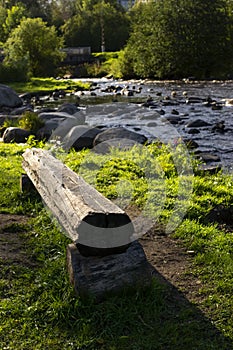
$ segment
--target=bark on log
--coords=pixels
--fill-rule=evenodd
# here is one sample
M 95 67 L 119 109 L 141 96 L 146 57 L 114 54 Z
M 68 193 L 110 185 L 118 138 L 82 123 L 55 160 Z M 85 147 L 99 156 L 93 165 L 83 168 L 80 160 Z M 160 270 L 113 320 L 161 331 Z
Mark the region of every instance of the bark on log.
M 97 301 L 102 301 L 108 294 L 117 294 L 120 292 L 130 290 L 136 290 L 148 287 L 151 283 L 152 277 L 151 270 L 152 272 L 151 266 L 148 262 L 142 247 L 139 242 L 134 241 L 123 254 L 115 254 L 103 257 L 83 257 L 79 252 L 75 244 L 69 244 L 67 248 L 67 263 L 70 281 L 78 295 L 82 297 L 92 296 Z
M 46 205 L 57 219 L 69 237 L 77 244 L 83 247 L 92 247 L 105 250 L 110 248 L 123 247 L 125 250 L 127 246 L 133 239 L 134 228 L 131 220 L 125 212 L 109 200 L 104 197 L 96 190 L 84 181 L 84 179 L 75 173 L 52 155 L 49 151 L 34 148 L 27 149 L 23 155 L 23 167 L 29 177 L 38 191 Z

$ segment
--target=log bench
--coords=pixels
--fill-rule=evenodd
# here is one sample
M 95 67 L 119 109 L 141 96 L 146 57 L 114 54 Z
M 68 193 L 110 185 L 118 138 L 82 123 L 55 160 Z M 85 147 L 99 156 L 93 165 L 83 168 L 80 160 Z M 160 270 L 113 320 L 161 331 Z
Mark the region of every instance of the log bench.
M 70 169 L 48 151 L 32 147 L 24 152 L 22 166 L 26 173 L 21 180 L 21 187 L 22 191 L 28 190 L 28 185 L 26 185 L 25 176 L 29 179 L 33 186 L 37 190 L 46 206 L 62 227 L 64 232 L 73 242 L 67 246 L 67 263 L 70 279 L 78 295 L 87 295 L 91 294 L 100 301 L 108 292 L 117 292 L 127 287 L 144 286 L 150 284 L 150 268 L 143 250 L 140 244 L 134 240 L 134 227 L 128 215 L 121 209 L 102 195 L 94 188 L 85 182 L 83 178 Z

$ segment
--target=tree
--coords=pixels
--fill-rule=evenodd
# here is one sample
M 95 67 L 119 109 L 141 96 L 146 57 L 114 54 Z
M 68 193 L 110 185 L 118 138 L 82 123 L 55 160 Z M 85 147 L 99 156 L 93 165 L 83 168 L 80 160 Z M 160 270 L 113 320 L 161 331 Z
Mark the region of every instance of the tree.
M 26 8 L 23 4 L 19 4 L 14 6 L 13 6 L 9 9 L 7 9 L 7 15 L 5 21 L 3 25 L 4 35 L 5 33 L 5 38 L 7 39 L 10 33 L 13 29 L 17 27 L 22 19 L 22 18 L 26 17 Z
M 31 74 L 35 76 L 47 76 L 53 74 L 55 68 L 62 58 L 62 54 L 60 50 L 62 46 L 62 41 L 57 34 L 54 26 L 48 27 L 45 22 L 43 22 L 41 18 L 28 18 L 22 20 L 19 26 L 12 31 L 5 45 L 6 63 L 14 65 L 26 58 L 27 59 Z
M 4 37 L 5 35 L 4 31 L 3 26 L 4 25 L 7 14 L 7 10 L 1 5 L 0 6 L 0 44 L 4 41 Z
M 127 45 L 127 59 L 132 62 L 133 69 L 136 74 L 143 77 L 172 78 L 178 78 L 193 75 L 199 78 L 206 78 L 217 75 L 221 75 L 225 70 L 230 58 L 230 48 L 227 28 L 228 18 L 225 8 L 227 3 L 223 0 L 197 0 L 193 1 L 189 0 L 156 0 L 156 2 L 151 2 L 135 7 L 133 18 L 133 22 L 132 33 Z
M 125 45 L 128 38 L 129 30 L 129 19 L 124 11 L 115 7 L 108 2 L 101 1 L 93 5 L 91 9 L 82 10 L 80 13 L 74 16 L 67 21 L 62 28 L 64 35 L 65 44 L 68 46 L 91 46 L 92 52 L 100 52 L 103 38 L 105 42 L 105 47 L 107 51 L 115 51 L 120 49 Z
M 75 0 L 52 0 L 50 4 L 51 16 L 51 20 L 54 25 L 58 28 L 63 25 L 65 21 L 72 17 L 76 14 L 76 11 Z
M 5 0 L 0 1 L 1 3 L 2 1 L 2 6 L 6 9 L 10 9 L 14 6 L 24 6 L 26 10 L 27 14 L 26 18 L 27 17 L 31 17 L 33 18 L 37 17 L 41 17 L 44 21 L 50 21 L 51 17 L 51 1 L 54 1 L 52 0 Z

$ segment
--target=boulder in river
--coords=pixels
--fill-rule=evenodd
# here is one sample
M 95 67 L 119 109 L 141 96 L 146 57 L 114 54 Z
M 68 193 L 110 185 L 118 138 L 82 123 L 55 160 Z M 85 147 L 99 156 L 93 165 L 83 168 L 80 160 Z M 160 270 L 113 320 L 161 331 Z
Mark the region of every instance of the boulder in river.
M 27 130 L 16 127 L 9 127 L 4 131 L 3 138 L 3 142 L 6 143 L 10 143 L 14 142 L 19 143 L 25 143 L 28 137 L 30 136 L 31 132 Z
M 40 119 L 44 120 L 44 121 L 48 120 L 52 120 L 54 119 L 62 121 L 68 119 L 75 119 L 77 122 L 77 124 L 84 124 L 85 122 L 85 116 L 82 114 L 79 115 L 78 113 L 74 115 L 69 114 L 65 112 L 59 112 L 55 111 L 53 112 L 45 112 L 41 113 L 38 115 Z
M 36 136 L 39 140 L 44 140 L 48 141 L 51 136 L 54 130 L 56 130 L 59 126 L 60 122 L 57 120 L 51 119 L 53 120 L 50 120 L 46 121 L 44 126 L 37 131 Z
M 201 153 L 203 152 L 199 153 L 200 158 L 206 163 L 211 162 L 219 162 L 221 160 L 219 156 L 215 154 L 207 153 Z
M 197 120 L 193 120 L 187 123 L 186 126 L 188 128 L 193 128 L 202 127 L 208 126 L 212 125 L 207 122 L 201 119 L 195 119 Z
M 71 103 L 64 103 L 58 108 L 58 112 L 64 112 L 69 114 L 72 115 L 78 112 L 78 108 L 75 104 Z
M 93 146 L 93 142 L 95 138 L 98 134 L 102 132 L 103 131 L 95 127 L 91 127 L 86 125 L 75 125 L 77 126 L 73 126 L 62 141 L 63 146 L 65 150 L 70 150 L 68 149 L 73 148 L 77 151 L 79 151 L 85 148 L 92 148 Z
M 105 154 L 110 152 L 111 148 L 116 148 L 122 150 L 127 150 L 138 144 L 143 144 L 148 140 L 145 136 L 129 130 L 125 128 L 121 127 L 117 127 L 115 128 L 111 128 L 104 131 L 103 131 L 97 135 L 94 141 L 94 150 L 96 153 Z
M 18 107 L 22 106 L 23 102 L 21 98 L 19 97 L 15 91 L 8 86 L 0 84 L 0 108 L 3 107 L 15 108 Z
M 97 135 L 94 141 L 94 146 L 95 146 L 103 142 L 108 141 L 111 143 L 111 140 L 122 139 L 127 139 L 135 141 L 136 143 L 143 144 L 147 141 L 147 137 L 145 136 L 129 130 L 123 127 L 118 127 L 114 128 L 110 128 L 104 131 L 103 131 Z

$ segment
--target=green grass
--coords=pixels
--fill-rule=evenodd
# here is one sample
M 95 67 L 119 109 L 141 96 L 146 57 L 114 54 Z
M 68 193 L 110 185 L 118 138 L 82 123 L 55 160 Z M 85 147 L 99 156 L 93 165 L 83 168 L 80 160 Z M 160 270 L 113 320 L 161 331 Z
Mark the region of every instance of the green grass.
M 181 244 L 194 251 L 193 271 L 186 271 L 194 274 L 202 281 L 199 306 L 190 303 L 171 286 L 154 279 L 152 286 L 147 290 L 111 297 L 98 305 L 91 300 L 81 300 L 75 295 L 67 276 L 65 257 L 66 246 L 70 241 L 51 220 L 37 196 L 21 194 L 19 187 L 19 182 L 21 171 L 21 155 L 26 147 L 13 144 L 0 144 L 1 191 L 0 202 L 0 213 L 27 214 L 30 218 L 26 224 L 13 224 L 6 229 L 9 235 L 18 235 L 22 242 L 21 259 L 0 259 L 0 348 L 19 350 L 30 349 L 43 350 L 48 349 L 129 350 L 208 350 L 231 349 L 233 340 L 232 317 L 232 267 L 233 241 L 232 232 L 223 225 L 211 224 L 206 218 L 211 209 L 221 203 L 226 207 L 233 206 L 232 176 L 223 174 L 200 176 L 186 175 L 193 187 L 192 197 L 184 219 L 173 234 Z M 117 184 L 119 180 L 131 182 L 130 204 L 143 208 L 147 200 L 144 190 L 157 188 L 157 193 L 165 192 L 163 207 L 160 211 L 161 224 L 166 225 L 174 208 L 179 183 L 182 183 L 173 161 L 175 153 L 178 159 L 181 152 L 179 148 L 175 150 L 172 158 L 170 149 L 151 145 L 149 163 L 147 155 L 139 154 L 135 149 L 125 154 L 122 162 L 122 153 L 114 151 L 106 161 L 85 151 L 79 153 L 71 152 L 65 160 L 69 166 L 85 175 L 98 189 L 113 200 L 117 200 L 118 192 Z M 156 207 L 151 200 L 148 215 L 152 216 L 157 214 Z M 150 173 L 151 182 L 146 181 Z M 126 192 L 129 186 L 125 186 Z
M 34 198 L 31 198 L 24 194 L 20 190 L 20 181 L 22 170 L 22 154 L 27 147 L 23 145 L 10 144 L 6 144 L 0 143 L 0 161 L 1 175 L 0 186 L 1 190 L 0 203 L 0 213 L 21 214 L 33 214 L 37 207 L 42 207 L 40 201 L 38 201 L 38 197 Z
M 120 73 L 120 69 L 118 66 L 118 60 L 119 52 L 103 52 L 98 53 L 93 53 L 92 55 L 95 59 L 94 63 L 85 64 L 85 67 L 87 71 L 88 76 L 95 77 L 109 76 L 112 75 L 116 78 L 122 78 L 122 76 Z
M 53 91 L 57 89 L 72 91 L 75 89 L 82 89 L 87 90 L 90 88 L 90 84 L 71 80 L 69 79 L 65 79 L 45 78 L 32 78 L 27 82 L 23 82 L 11 83 L 7 84 L 12 87 L 17 93 L 31 92 L 48 91 Z

